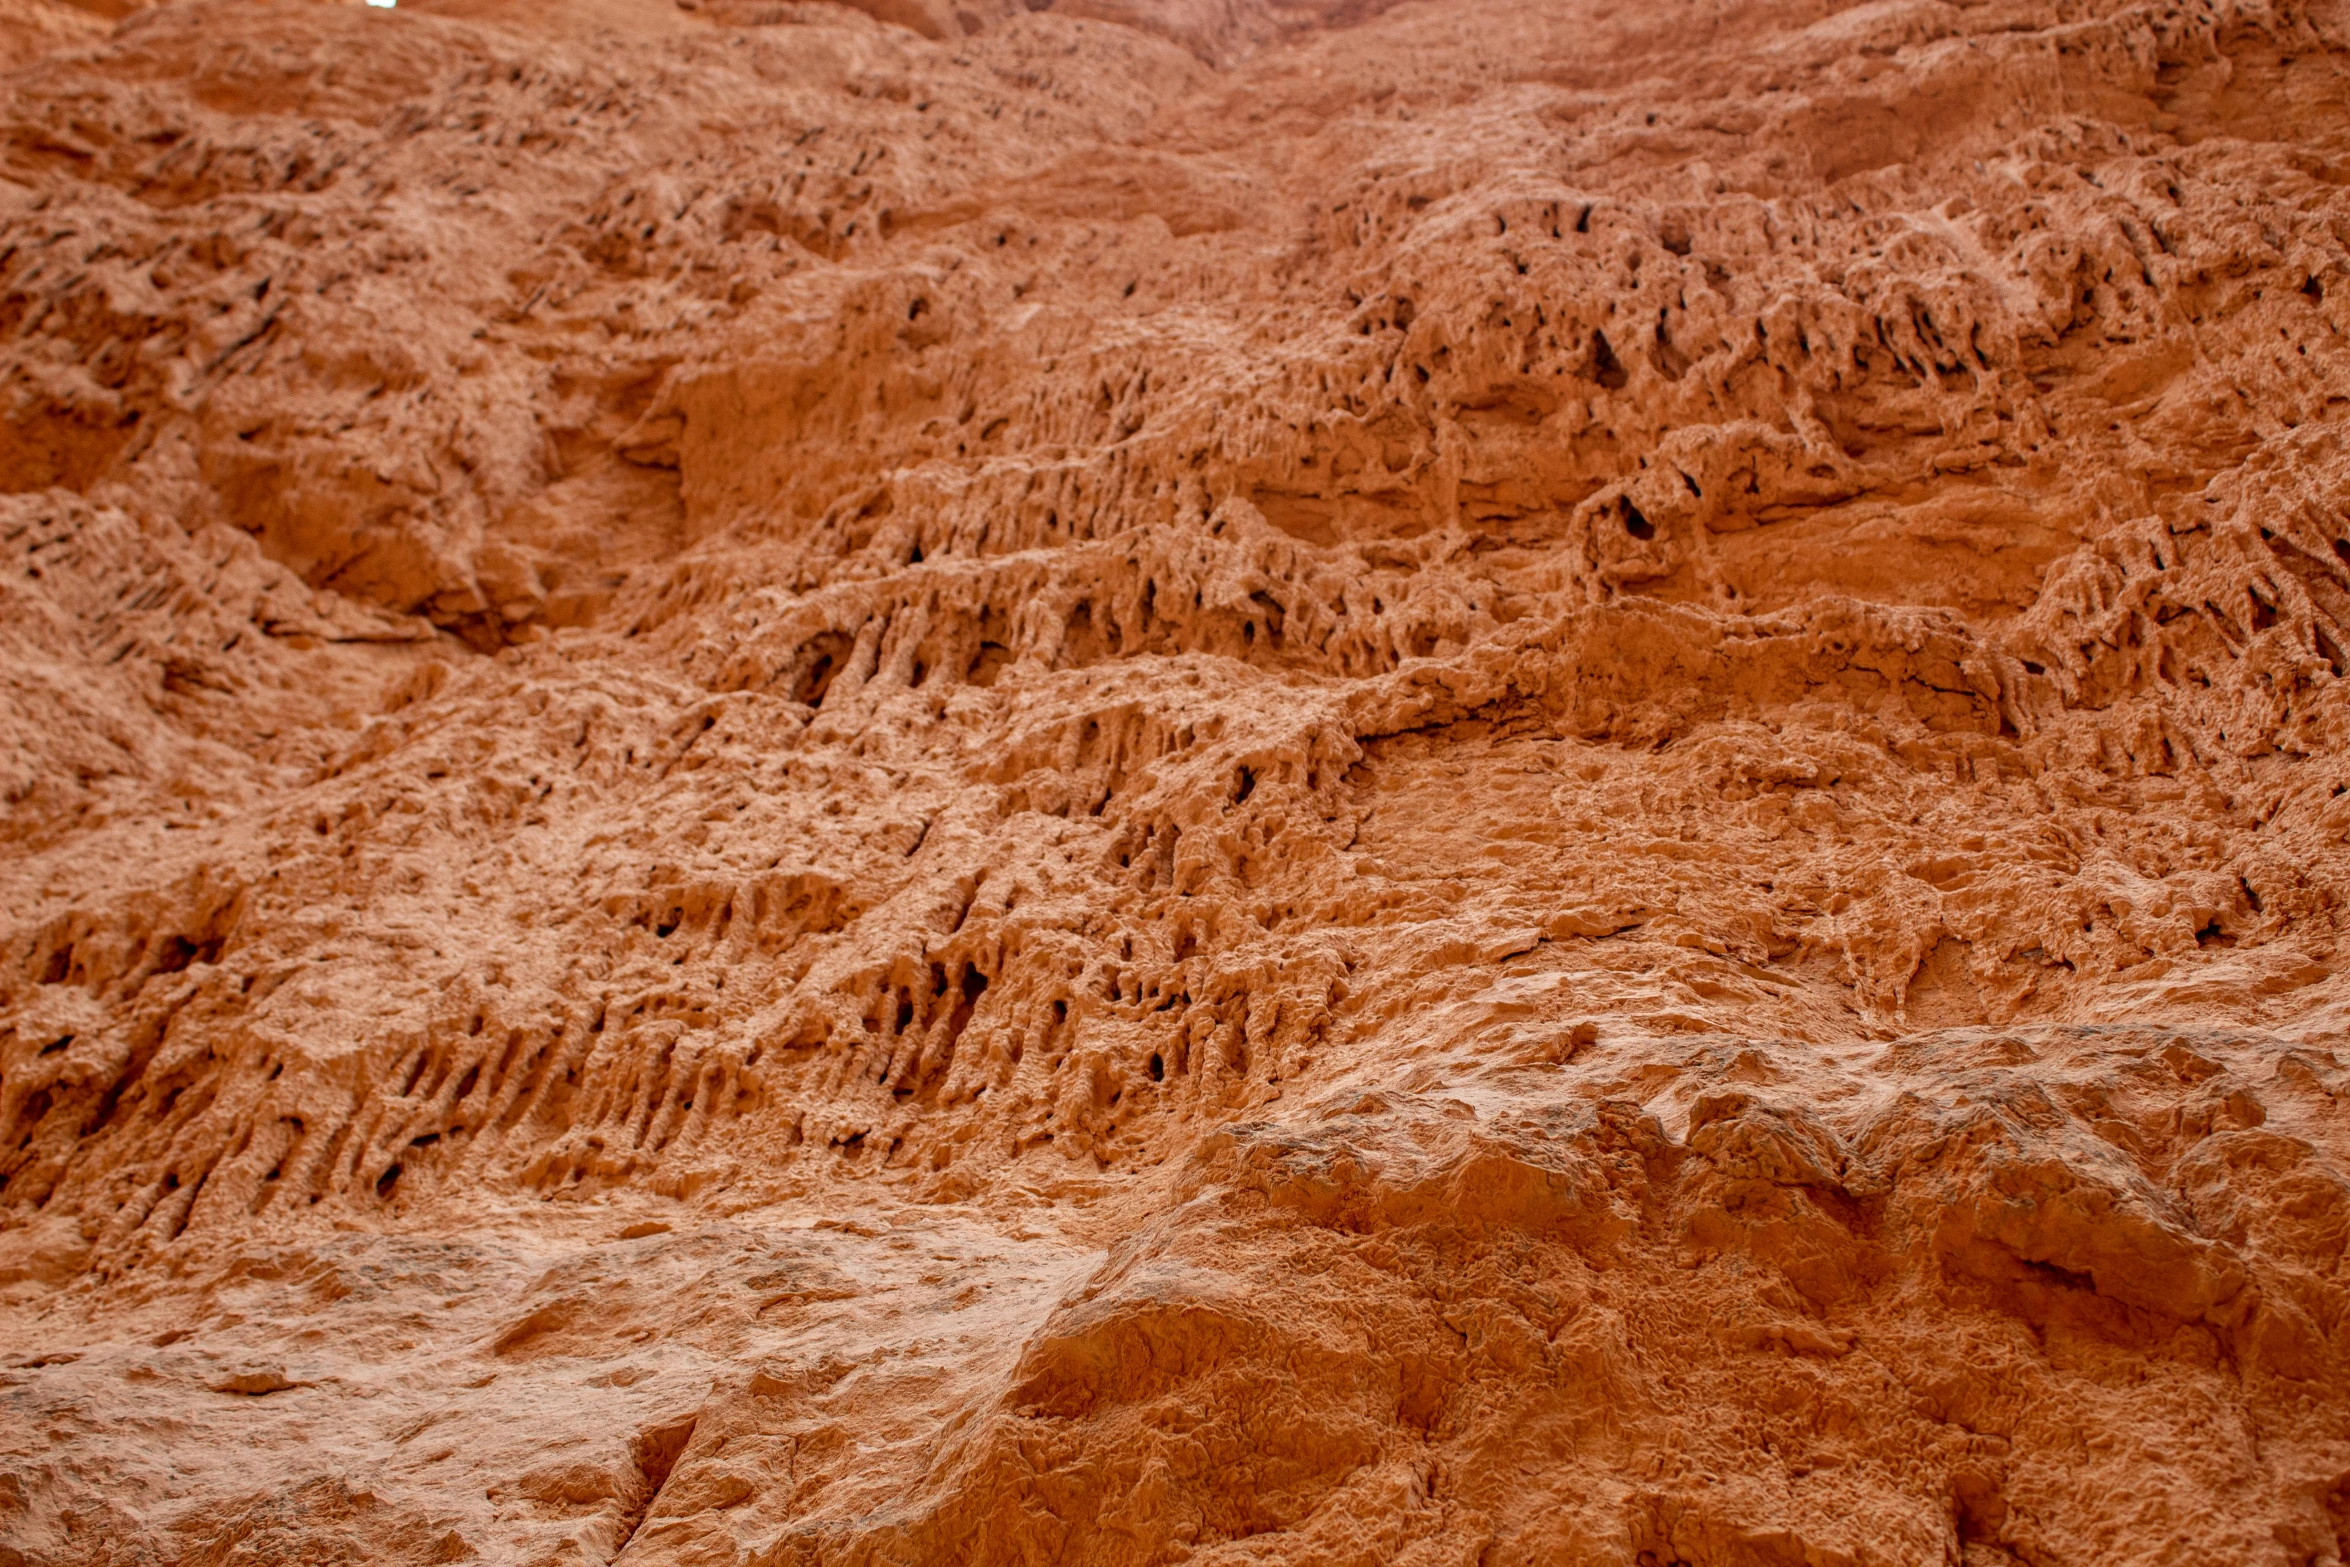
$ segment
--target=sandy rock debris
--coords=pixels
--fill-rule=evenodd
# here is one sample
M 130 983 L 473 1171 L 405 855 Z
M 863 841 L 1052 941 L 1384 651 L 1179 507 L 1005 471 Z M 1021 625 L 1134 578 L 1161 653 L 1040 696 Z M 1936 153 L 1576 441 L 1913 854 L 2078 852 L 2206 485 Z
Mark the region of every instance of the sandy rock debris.
M 0 64 L 0 1564 L 1602 1564 L 1625 1567 L 2339 1566 L 2350 1551 L 2350 670 L 2350 12 L 2300 0 L 1174 0 L 188 1 L 145 9 L 5 0 Z

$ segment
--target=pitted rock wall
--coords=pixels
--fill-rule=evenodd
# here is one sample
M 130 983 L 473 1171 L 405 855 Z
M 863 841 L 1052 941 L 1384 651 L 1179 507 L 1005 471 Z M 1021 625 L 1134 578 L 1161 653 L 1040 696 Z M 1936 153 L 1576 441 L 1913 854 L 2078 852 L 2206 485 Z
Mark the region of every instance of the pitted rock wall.
M 106 19 L 58 5 L 1 19 L 0 438 L 0 1401 L 0 1561 L 2122 1563 L 2338 1563 L 2350 1549 L 2350 1004 L 2339 946 L 2350 863 L 2349 22 L 2332 4 L 1331 3 L 1063 4 L 186 0 Z

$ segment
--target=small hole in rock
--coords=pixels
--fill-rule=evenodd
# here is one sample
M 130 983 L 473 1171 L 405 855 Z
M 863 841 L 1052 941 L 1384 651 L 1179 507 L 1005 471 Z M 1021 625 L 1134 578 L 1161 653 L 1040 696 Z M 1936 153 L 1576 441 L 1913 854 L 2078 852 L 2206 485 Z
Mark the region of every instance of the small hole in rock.
M 1628 383 L 1628 375 L 1617 358 L 1604 332 L 1594 332 L 1592 342 L 1591 376 L 1606 390 L 1620 390 Z

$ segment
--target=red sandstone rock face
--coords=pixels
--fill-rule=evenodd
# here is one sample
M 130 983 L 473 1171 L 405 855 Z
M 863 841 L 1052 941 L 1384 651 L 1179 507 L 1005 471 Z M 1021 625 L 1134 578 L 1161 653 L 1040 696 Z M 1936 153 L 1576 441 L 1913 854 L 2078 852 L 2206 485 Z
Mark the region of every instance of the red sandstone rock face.
M 180 3 L 110 21 L 27 0 L 1 14 L 0 240 L 0 1562 L 2118 1564 L 2339 1564 L 2350 1549 L 2350 989 L 2337 970 L 2350 832 L 2349 18 L 2326 5 L 1272 0 Z

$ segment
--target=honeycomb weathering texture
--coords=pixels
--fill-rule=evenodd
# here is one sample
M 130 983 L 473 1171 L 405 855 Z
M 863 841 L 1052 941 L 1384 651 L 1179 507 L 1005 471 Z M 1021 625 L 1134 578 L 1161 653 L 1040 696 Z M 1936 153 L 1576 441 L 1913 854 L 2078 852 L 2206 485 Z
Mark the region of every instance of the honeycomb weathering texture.
M 859 0 L 0 2 L 0 1564 L 1093 1564 L 1720 1567 L 2340 1566 L 2350 1550 L 2350 670 L 2350 10 L 2295 0 Z

